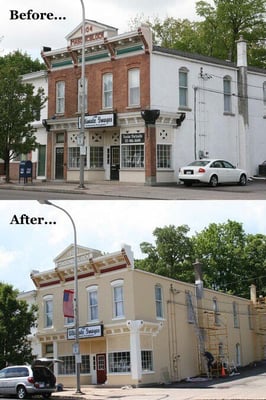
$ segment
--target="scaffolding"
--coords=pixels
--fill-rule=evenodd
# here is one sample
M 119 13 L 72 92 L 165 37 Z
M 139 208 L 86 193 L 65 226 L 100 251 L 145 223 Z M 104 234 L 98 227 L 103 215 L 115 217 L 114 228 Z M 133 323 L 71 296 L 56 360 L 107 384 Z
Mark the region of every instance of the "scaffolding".
M 256 301 L 254 305 L 256 312 L 256 333 L 258 340 L 257 339 L 258 347 L 258 357 L 261 359 L 266 359 L 266 297 L 259 296 Z
M 225 320 L 223 319 L 219 313 L 212 311 L 203 311 L 203 326 L 205 347 L 205 351 L 209 352 L 213 355 L 214 359 L 212 370 L 212 375 L 219 376 L 221 375 L 223 371 L 228 369 L 228 361 L 229 357 L 228 348 L 228 339 L 227 324 Z

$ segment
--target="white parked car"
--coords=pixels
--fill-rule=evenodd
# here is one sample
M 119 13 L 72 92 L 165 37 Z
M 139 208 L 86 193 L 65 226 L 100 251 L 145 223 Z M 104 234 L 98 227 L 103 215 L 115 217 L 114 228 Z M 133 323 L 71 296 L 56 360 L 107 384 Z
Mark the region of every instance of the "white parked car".
M 200 159 L 193 162 L 184 167 L 180 168 L 178 179 L 182 182 L 187 186 L 190 186 L 194 183 L 205 183 L 210 185 L 208 186 L 214 187 L 221 183 L 236 183 L 242 186 L 246 185 L 248 179 L 246 171 L 237 168 L 227 161 L 222 159 Z

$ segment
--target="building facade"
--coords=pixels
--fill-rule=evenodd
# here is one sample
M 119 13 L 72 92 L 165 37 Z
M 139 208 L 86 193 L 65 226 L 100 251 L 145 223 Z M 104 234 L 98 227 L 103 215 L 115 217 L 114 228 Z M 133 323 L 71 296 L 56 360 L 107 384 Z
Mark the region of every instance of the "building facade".
M 38 144 L 35 150 L 27 154 L 19 154 L 16 159 L 11 160 L 10 165 L 10 179 L 15 180 L 19 179 L 20 171 L 20 162 L 26 160 L 30 160 L 32 163 L 32 175 L 33 179 L 46 180 L 47 160 L 47 132 L 43 122 L 47 120 L 47 109 L 48 105 L 46 101 L 36 120 L 31 124 L 36 131 L 35 135 Z M 44 96 L 48 96 L 48 82 L 47 71 L 38 71 L 33 73 L 24 74 L 22 77 L 22 82 L 25 84 L 31 84 L 34 88 L 35 95 L 40 87 L 44 89 Z M 0 159 L 0 175 L 4 175 L 4 162 Z
M 117 29 L 94 21 L 86 20 L 85 66 L 85 143 L 79 143 L 79 125 L 81 94 L 81 83 L 82 23 L 67 36 L 67 47 L 60 49 L 45 48 L 42 55 L 48 70 L 49 94 L 47 128 L 47 178 L 71 181 L 79 181 L 80 154 L 85 155 L 85 181 L 102 180 L 115 180 L 151 183 L 177 181 L 179 167 L 199 157 L 222 157 L 247 170 L 249 175 L 258 174 L 258 165 L 265 160 L 266 142 L 265 138 L 266 122 L 266 70 L 247 67 L 246 43 L 241 37 L 238 43 L 238 64 L 212 58 L 154 46 L 152 42 L 152 33 L 146 25 L 142 25 L 138 30 L 118 35 Z
M 99 250 L 78 246 L 77 250 L 79 309 L 79 325 L 81 376 L 81 385 L 106 383 L 114 385 L 132 384 L 136 385 L 177 381 L 206 372 L 206 366 L 202 355 L 205 350 L 210 351 L 214 356 L 218 366 L 222 363 L 229 369 L 229 365 L 242 366 L 265 357 L 266 342 L 262 327 L 265 322 L 265 304 L 257 302 L 255 287 L 252 287 L 251 300 L 246 299 L 203 288 L 201 274 L 197 272 L 200 264 L 195 263 L 196 277 L 194 285 L 135 269 L 133 254 L 129 246 L 123 245 L 120 251 L 103 255 Z M 41 357 L 60 358 L 63 362 L 54 368 L 58 380 L 66 386 L 75 386 L 75 326 L 73 318 L 65 318 L 63 312 L 63 294 L 65 290 L 72 290 L 74 286 L 74 249 L 72 244 L 54 259 L 55 267 L 43 272 L 33 271 L 31 277 L 36 287 L 36 300 L 39 310 L 37 338 L 41 349 Z

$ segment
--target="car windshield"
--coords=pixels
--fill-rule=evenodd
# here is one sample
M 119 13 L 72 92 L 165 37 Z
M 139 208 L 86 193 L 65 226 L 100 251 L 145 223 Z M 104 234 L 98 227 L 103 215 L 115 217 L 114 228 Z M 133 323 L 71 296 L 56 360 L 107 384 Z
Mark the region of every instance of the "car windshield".
M 197 160 L 193 162 L 188 165 L 189 166 L 205 166 L 210 163 L 210 160 Z

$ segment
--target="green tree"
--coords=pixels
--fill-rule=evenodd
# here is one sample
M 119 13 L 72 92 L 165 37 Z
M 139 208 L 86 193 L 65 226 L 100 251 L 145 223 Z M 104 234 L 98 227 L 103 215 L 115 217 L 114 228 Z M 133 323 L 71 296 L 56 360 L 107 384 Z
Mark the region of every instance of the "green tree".
M 45 102 L 44 90 L 40 87 L 35 94 L 33 85 L 29 84 L 23 84 L 21 76 L 21 72 L 28 68 L 21 62 L 25 59 L 16 53 L 13 55 L 9 55 L 3 58 L 0 63 L 0 158 L 4 159 L 6 177 L 7 183 L 9 180 L 9 166 L 10 160 L 14 159 L 20 154 L 26 154 L 37 147 L 36 138 L 34 134 L 36 130 L 33 126 L 32 122 L 39 119 L 40 111 Z M 18 58 L 22 64 L 17 64 Z M 28 64 L 28 59 L 26 59 L 24 64 Z
M 236 42 L 242 34 L 251 45 L 251 49 L 253 49 L 253 53 L 256 48 L 261 47 L 260 41 L 265 38 L 265 28 L 266 4 L 265 0 L 214 0 L 214 7 L 205 1 L 200 1 L 196 3 L 196 10 L 198 15 L 203 18 L 202 25 L 205 31 L 205 35 L 204 40 L 212 44 L 212 54 L 208 54 L 219 58 L 228 59 L 232 61 L 236 61 Z M 252 51 L 249 51 L 249 61 L 251 65 L 264 66 L 257 63 L 260 61 L 252 57 Z M 266 52 L 264 47 L 264 57 Z
M 18 291 L 13 289 L 11 285 L 0 283 L 0 368 L 4 367 L 8 364 L 18 364 L 32 361 L 31 347 L 27 337 L 35 323 L 36 306 L 32 306 L 30 309 L 25 301 L 20 301 L 17 299 Z
M 266 294 L 266 235 L 261 234 L 257 234 L 253 235 L 249 234 L 247 236 L 245 252 L 246 263 L 248 271 L 248 280 L 245 284 L 255 284 L 257 288 L 257 292 L 265 296 Z
M 243 228 L 242 224 L 231 220 L 226 223 L 217 224 L 213 222 L 201 232 L 196 234 L 194 238 L 195 253 L 203 265 L 203 274 L 205 286 L 214 289 L 236 294 L 243 294 L 247 285 L 246 281 L 247 275 L 245 256 L 246 235 Z
M 186 281 L 190 281 L 193 276 L 193 272 L 192 263 L 194 259 L 192 242 L 190 237 L 188 237 L 189 228 L 185 224 L 177 227 L 171 225 L 163 228 L 156 228 L 153 233 L 155 240 L 155 246 L 147 242 L 141 242 L 140 247 L 142 252 L 148 256 L 144 259 L 136 261 L 136 267 L 144 270 L 171 278 Z
M 265 45 L 266 41 L 265 34 L 266 27 L 265 26 L 266 4 L 265 0 L 214 0 L 212 5 L 206 1 L 198 1 L 196 4 L 196 11 L 201 20 L 192 22 L 186 19 L 182 20 L 169 17 L 162 21 L 158 18 L 148 22 L 153 31 L 155 42 L 161 46 L 182 50 L 236 62 L 236 41 L 242 36 L 248 41 L 248 61 L 250 65 L 266 68 L 266 50 Z
M 3 57 L 0 57 L 0 70 L 4 65 L 8 65 L 10 67 L 15 68 L 17 72 L 21 75 L 29 73 L 38 71 L 43 70 L 45 69 L 45 65 L 37 59 L 33 60 L 32 59 L 26 52 L 22 53 L 21 51 L 17 50 L 11 53 L 10 53 Z

